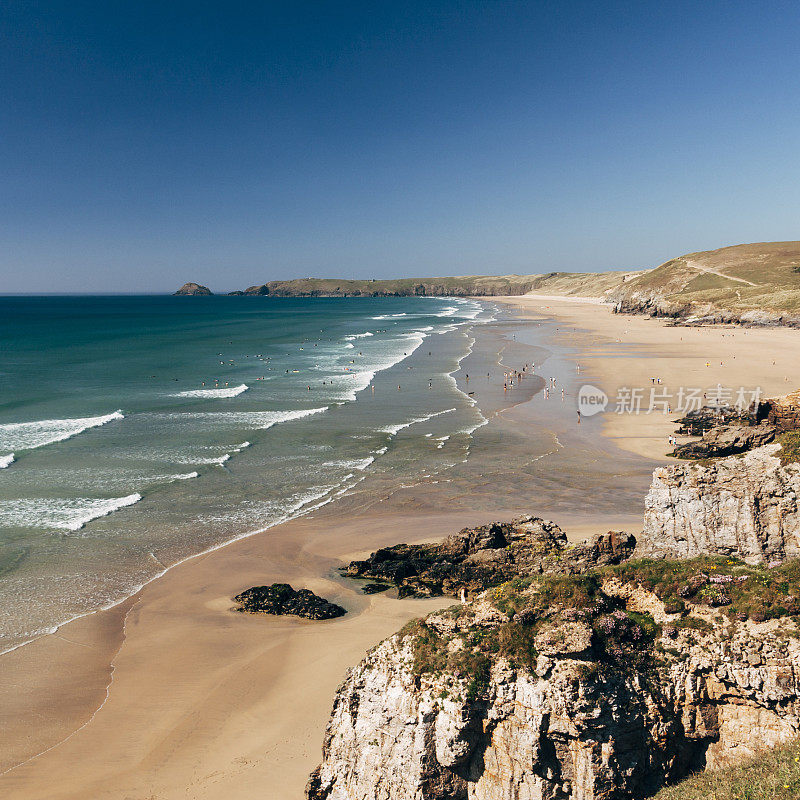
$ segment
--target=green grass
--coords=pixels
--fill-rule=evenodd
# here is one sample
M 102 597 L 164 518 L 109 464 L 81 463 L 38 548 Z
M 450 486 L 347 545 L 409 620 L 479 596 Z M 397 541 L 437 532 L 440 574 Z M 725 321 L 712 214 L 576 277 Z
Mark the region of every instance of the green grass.
M 265 286 L 271 296 L 358 296 L 378 294 L 408 296 L 416 294 L 439 295 L 518 295 L 530 292 L 554 295 L 599 297 L 623 284 L 623 279 L 637 273 L 611 271 L 598 273 L 576 273 L 556 272 L 544 274 L 490 276 L 463 276 L 366 280 L 330 278 L 304 278 L 280 281 L 272 281 L 250 287 L 247 292 L 253 294 L 263 294 Z
M 740 313 L 755 311 L 794 315 L 800 313 L 800 242 L 768 242 L 727 247 L 716 250 L 693 253 L 673 259 L 627 282 L 614 293 L 617 299 L 634 295 L 657 295 L 674 308 L 684 308 L 688 314 L 709 306 L 719 309 Z
M 781 444 L 782 448 L 777 454 L 780 458 L 783 465 L 800 462 L 800 430 L 793 430 L 780 433 L 775 440 Z
M 498 657 L 506 658 L 513 668 L 532 670 L 537 661 L 536 636 L 544 627 L 573 621 L 593 628 L 593 658 L 600 669 L 644 671 L 657 668 L 670 649 L 662 644 L 656 649 L 656 642 L 667 628 L 705 633 L 714 627 L 703 615 L 712 610 L 731 622 L 760 621 L 790 617 L 800 626 L 800 560 L 796 559 L 772 567 L 748 565 L 736 559 L 721 557 L 700 557 L 682 562 L 645 558 L 575 576 L 544 576 L 512 580 L 491 590 L 487 596 L 492 604 L 510 618 L 493 629 L 473 626 L 456 634 L 441 634 L 423 619 L 410 621 L 400 632 L 400 637 L 411 638 L 414 674 L 447 675 L 470 682 L 472 699 L 484 688 L 490 664 Z M 622 599 L 606 595 L 602 590 L 603 579 L 613 578 L 648 589 L 664 602 L 667 612 L 681 615 L 662 627 L 650 615 L 627 610 Z M 441 612 L 460 619 L 468 616 L 470 607 L 456 606 Z M 456 636 L 462 640 L 459 648 L 452 647 Z M 789 626 L 785 635 L 798 635 Z
M 748 619 L 758 622 L 785 616 L 800 616 L 800 560 L 794 559 L 772 568 L 764 566 L 751 566 L 733 558 L 705 556 L 683 561 L 670 561 L 659 559 L 636 560 L 603 570 L 603 574 L 615 576 L 626 582 L 636 583 L 651 591 L 677 613 L 681 603 L 688 610 L 706 607 L 716 608 L 729 618 L 742 621 Z
M 800 796 L 800 742 L 795 742 L 760 754 L 750 762 L 738 766 L 700 773 L 674 786 L 663 789 L 654 796 L 653 800 L 797 800 Z

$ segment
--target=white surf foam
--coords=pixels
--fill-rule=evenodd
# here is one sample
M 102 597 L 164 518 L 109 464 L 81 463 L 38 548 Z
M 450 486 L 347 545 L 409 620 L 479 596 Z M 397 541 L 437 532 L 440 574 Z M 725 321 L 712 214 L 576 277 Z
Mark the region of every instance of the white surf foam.
M 15 453 L 11 453 L 0 457 L 0 469 L 8 468 L 15 460 Z
M 392 319 L 405 317 L 410 316 L 405 312 L 400 313 L 390 314 L 380 315 L 372 317 L 371 319 L 376 320 L 388 320 Z
M 189 424 L 193 425 L 198 422 L 208 423 L 212 429 L 228 427 L 266 430 L 280 423 L 287 422 L 327 411 L 328 405 L 318 408 L 289 411 L 265 411 L 195 412 L 175 413 L 152 415 L 162 419 L 169 419 L 174 425 Z
M 171 397 L 194 398 L 230 398 L 235 397 L 247 391 L 249 387 L 245 383 L 237 386 L 206 389 L 189 390 L 172 394 Z
M 347 341 L 352 341 L 361 338 L 375 336 L 372 332 L 367 331 L 362 333 L 349 335 L 343 338 Z
M 365 470 L 368 466 L 374 462 L 375 458 L 374 456 L 370 456 L 363 459 L 330 461 L 325 462 L 326 466 L 340 466 L 349 469 L 355 469 L 359 471 Z
M 165 476 L 165 481 L 170 482 L 180 480 L 186 480 L 195 478 L 199 477 L 199 473 L 197 471 L 193 471 L 188 473 L 180 473 L 172 475 Z
M 217 457 L 196 457 L 188 456 L 177 459 L 177 462 L 181 464 L 198 465 L 221 465 L 228 461 L 231 457 L 230 452 Z
M 112 421 L 125 418 L 120 410 L 101 416 L 67 419 L 53 419 L 0 425 L 0 450 L 24 450 L 33 449 L 69 439 L 89 429 L 102 426 Z
M 91 521 L 110 514 L 124 507 L 130 506 L 143 499 L 140 494 L 134 493 L 124 497 L 104 499 L 78 498 L 63 499 L 59 498 L 41 498 L 4 501 L 0 514 L 0 525 L 11 527 L 25 527 L 74 531 L 78 531 Z
M 418 423 L 425 422 L 435 417 L 453 412 L 458 409 L 455 408 L 454 408 L 432 413 L 421 417 L 415 418 L 405 422 L 379 429 L 382 432 L 392 435 L 396 435 L 399 431 Z

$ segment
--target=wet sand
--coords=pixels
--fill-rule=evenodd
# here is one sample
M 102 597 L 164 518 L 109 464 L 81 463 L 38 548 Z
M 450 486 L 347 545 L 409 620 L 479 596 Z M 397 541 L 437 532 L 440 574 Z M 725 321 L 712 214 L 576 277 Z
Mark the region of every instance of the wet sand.
M 573 344 L 580 353 L 581 373 L 587 383 L 594 381 L 611 398 L 608 411 L 602 414 L 603 433 L 624 450 L 650 457 L 669 451 L 668 438 L 675 428 L 671 421 L 677 417 L 675 401 L 681 388 L 690 389 L 699 388 L 711 398 L 718 385 L 731 391 L 734 403 L 740 386 L 750 392 L 758 387 L 763 398 L 781 396 L 800 386 L 800 330 L 785 328 L 744 328 L 724 325 L 697 327 L 673 326 L 662 320 L 647 317 L 614 314 L 611 306 L 584 298 L 562 298 L 546 295 L 527 295 L 520 297 L 496 298 L 503 304 L 516 309 L 532 320 L 554 319 L 558 328 L 557 340 Z M 671 413 L 664 413 L 661 403 L 653 413 L 615 413 L 615 401 L 623 388 L 643 390 L 642 410 L 649 405 L 650 391 L 668 390 L 673 400 Z M 652 383 L 653 378 L 661 378 L 661 383 Z
M 490 420 L 475 436 L 469 459 L 440 476 L 421 476 L 419 483 L 382 496 L 371 491 L 367 480 L 359 491 L 317 512 L 182 564 L 120 606 L 77 621 L 2 658 L 4 681 L 0 694 L 0 791 L 9 798 L 300 798 L 308 774 L 317 763 L 335 687 L 366 651 L 409 619 L 453 600 L 399 600 L 387 595 L 363 596 L 352 582 L 341 580 L 334 568 L 353 557 L 394 542 L 434 540 L 465 526 L 528 512 L 555 519 L 574 539 L 621 526 L 636 533 L 650 472 L 663 458 L 669 422 L 652 414 L 641 418 L 603 415 L 575 423 L 575 394 L 581 381 L 590 380 L 608 391 L 656 370 L 666 380 L 699 371 L 699 363 L 729 345 L 714 331 L 695 341 L 673 340 L 681 334 L 653 320 L 614 316 L 602 305 L 511 297 L 523 318 L 478 329 L 475 348 L 456 376 L 464 391 L 473 391 Z M 234 614 L 230 597 L 248 586 L 280 580 L 308 588 L 349 609 L 345 618 L 323 622 Z M 764 370 L 763 388 L 774 393 L 783 356 L 798 342 L 798 331 L 755 331 L 736 354 L 743 370 L 760 376 L 764 347 L 778 354 L 776 368 Z M 504 369 L 535 361 L 537 375 L 558 380 L 547 401 L 539 390 L 544 381 L 529 378 L 505 393 L 498 378 Z

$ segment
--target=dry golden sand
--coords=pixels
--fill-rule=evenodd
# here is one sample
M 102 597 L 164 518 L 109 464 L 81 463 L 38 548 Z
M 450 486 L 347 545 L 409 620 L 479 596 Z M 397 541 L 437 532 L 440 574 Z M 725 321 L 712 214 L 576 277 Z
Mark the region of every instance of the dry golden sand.
M 365 651 L 409 619 L 451 600 L 399 601 L 383 595 L 363 597 L 333 577 L 335 565 L 366 549 L 415 538 L 443 536 L 467 524 L 486 522 L 479 512 L 421 517 L 400 511 L 345 519 L 334 511 L 297 520 L 182 564 L 119 607 L 81 620 L 2 658 L 4 683 L 0 688 L 0 757 L 7 766 L 38 750 L 49 750 L 0 776 L 0 796 L 19 799 L 192 798 L 299 800 L 309 772 L 318 762 L 323 732 L 336 685 Z M 647 385 L 651 375 L 661 376 L 665 385 L 759 384 L 771 395 L 800 384 L 797 359 L 800 331 L 666 328 L 660 321 L 612 315 L 607 307 L 584 302 L 525 297 L 506 300 L 526 315 L 556 317 L 565 344 L 578 347 L 582 372 L 612 395 L 621 386 Z M 249 585 L 279 580 L 306 586 L 352 611 L 345 618 L 322 623 L 231 614 L 230 597 Z M 663 452 L 671 428 L 667 417 L 607 415 L 604 430 L 625 448 L 650 455 Z M 609 519 L 577 519 L 574 533 L 587 534 L 608 528 Z
M 675 396 L 679 387 L 712 389 L 718 385 L 732 390 L 760 387 L 766 397 L 783 395 L 800 385 L 800 330 L 784 328 L 738 328 L 730 326 L 687 327 L 666 325 L 664 321 L 646 317 L 613 314 L 611 306 L 585 300 L 533 295 L 496 299 L 534 318 L 557 318 L 560 334 L 565 342 L 581 341 L 579 361 L 582 374 L 598 378 L 597 383 L 614 401 L 622 387 L 644 389 L 646 407 L 651 389 L 666 388 Z M 668 435 L 673 434 L 675 414 L 664 414 L 660 411 L 650 414 L 604 413 L 604 433 L 624 449 L 646 456 L 665 452 Z M 652 377 L 661 378 L 660 386 L 651 384 Z

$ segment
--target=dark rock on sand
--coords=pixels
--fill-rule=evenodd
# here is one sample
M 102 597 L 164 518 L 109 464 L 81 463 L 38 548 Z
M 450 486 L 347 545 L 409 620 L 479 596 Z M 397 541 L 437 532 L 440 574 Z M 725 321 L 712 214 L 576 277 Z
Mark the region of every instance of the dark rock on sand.
M 475 528 L 467 528 L 437 544 L 408 545 L 400 544 L 376 551 L 366 560 L 352 562 L 342 570 L 347 576 L 387 581 L 398 586 L 400 597 L 411 596 L 460 595 L 462 588 L 468 597 L 515 577 L 545 573 L 556 574 L 576 574 L 592 567 L 618 563 L 630 557 L 635 545 L 634 536 L 621 532 L 612 532 L 596 537 L 593 541 L 575 545 L 568 543 L 566 535 L 555 523 L 528 516 L 505 523 L 493 523 Z
M 235 596 L 234 600 L 240 604 L 238 611 L 279 615 L 294 615 L 315 620 L 335 618 L 346 614 L 345 609 L 322 598 L 307 589 L 294 590 L 289 584 L 276 583 L 269 586 L 261 586 L 253 587 Z

